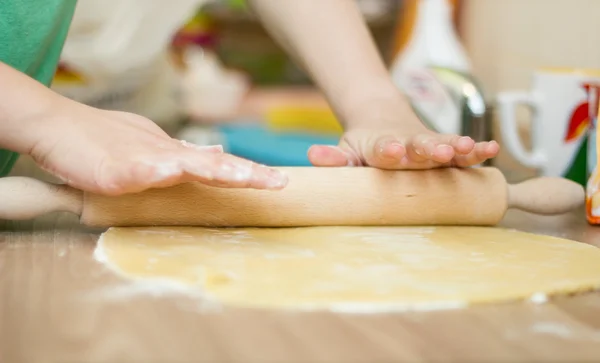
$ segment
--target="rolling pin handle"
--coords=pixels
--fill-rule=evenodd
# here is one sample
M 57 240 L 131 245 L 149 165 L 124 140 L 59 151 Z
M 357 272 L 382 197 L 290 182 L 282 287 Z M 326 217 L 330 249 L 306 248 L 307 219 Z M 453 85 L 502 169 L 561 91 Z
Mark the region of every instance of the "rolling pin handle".
M 554 177 L 541 177 L 527 180 L 520 183 L 508 186 L 508 208 L 516 208 L 524 211 L 541 215 L 557 215 L 569 212 L 583 206 L 585 202 L 585 192 L 583 187 L 579 184 L 564 178 Z
M 73 213 L 77 215 L 81 215 L 83 203 L 83 192 L 65 185 L 61 185 L 44 182 L 36 179 L 25 177 L 5 177 L 0 179 L 0 219 L 11 220 L 28 220 L 53 212 L 61 211 Z

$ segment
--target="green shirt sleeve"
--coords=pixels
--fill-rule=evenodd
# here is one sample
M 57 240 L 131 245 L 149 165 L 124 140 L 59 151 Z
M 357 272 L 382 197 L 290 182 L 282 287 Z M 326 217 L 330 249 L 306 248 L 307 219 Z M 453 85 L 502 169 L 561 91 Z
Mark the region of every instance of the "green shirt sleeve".
M 8 175 L 17 160 L 19 155 L 17 153 L 5 150 L 0 149 L 0 177 L 4 177 L 4 176 Z
M 77 0 L 12 0 L 4 1 L 0 0 L 0 61 L 32 77 L 45 85 L 50 86 L 56 70 L 76 5 Z M 0 177 L 6 176 L 9 172 L 18 158 L 16 153 L 0 149 Z

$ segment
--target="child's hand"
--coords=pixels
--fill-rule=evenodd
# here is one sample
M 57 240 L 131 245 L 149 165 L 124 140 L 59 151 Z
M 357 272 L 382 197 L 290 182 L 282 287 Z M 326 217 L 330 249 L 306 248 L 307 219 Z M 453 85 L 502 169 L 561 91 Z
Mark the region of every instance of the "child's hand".
M 353 129 L 345 134 L 339 146 L 335 147 L 314 145 L 309 151 L 309 159 L 316 166 L 369 166 L 386 169 L 424 169 L 448 166 L 466 167 L 476 165 L 496 156 L 499 150 L 499 146 L 495 141 L 476 143 L 469 137 L 462 137 L 455 135 L 442 135 L 430 131 L 410 132 L 404 132 L 400 130 Z
M 197 181 L 214 186 L 227 187 L 245 187 L 263 189 L 280 189 L 286 185 L 287 179 L 278 171 L 224 153 L 219 146 L 204 148 L 196 146 L 171 138 L 158 126 L 146 118 L 129 113 L 100 110 L 78 104 L 62 105 L 61 110 L 69 109 L 69 113 L 62 111 L 41 120 L 37 126 L 37 141 L 29 153 L 39 165 L 72 186 L 87 191 L 110 195 L 138 192 L 153 187 L 164 187 L 188 181 Z
M 316 166 L 369 166 L 386 169 L 424 169 L 453 166 L 460 167 L 467 167 L 476 165 L 496 156 L 499 151 L 499 146 L 495 141 L 475 143 L 470 137 L 462 137 L 458 135 L 449 135 L 439 134 L 428 129 L 420 122 L 412 112 L 408 112 L 400 103 L 395 103 L 388 106 L 381 104 L 376 105 L 372 112 L 355 113 L 363 119 L 348 122 L 350 127 L 343 136 L 338 146 L 334 147 L 317 145 L 310 149 L 308 155 L 311 162 Z

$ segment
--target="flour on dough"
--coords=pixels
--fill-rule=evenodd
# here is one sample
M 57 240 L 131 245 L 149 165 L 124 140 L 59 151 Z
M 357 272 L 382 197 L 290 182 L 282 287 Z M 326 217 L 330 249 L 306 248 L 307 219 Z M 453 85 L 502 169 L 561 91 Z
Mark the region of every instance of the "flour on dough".
M 319 309 L 352 312 L 368 312 L 425 309 L 455 308 L 477 303 L 498 302 L 590 290 L 600 287 L 600 250 L 593 246 L 569 240 L 489 227 L 324 227 L 265 229 L 217 229 L 186 227 L 153 227 L 149 228 L 110 228 L 99 240 L 96 252 L 108 266 L 125 278 L 146 283 L 172 281 L 225 306 L 307 310 Z

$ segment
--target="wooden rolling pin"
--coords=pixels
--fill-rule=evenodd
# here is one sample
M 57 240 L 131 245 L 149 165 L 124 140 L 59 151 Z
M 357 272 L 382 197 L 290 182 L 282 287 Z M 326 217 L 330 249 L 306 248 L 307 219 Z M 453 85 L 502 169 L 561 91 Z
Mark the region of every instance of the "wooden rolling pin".
M 64 185 L 51 184 L 28 178 L 12 177 L 0 179 L 0 218 L 13 220 L 30 219 L 49 212 L 66 211 L 79 215 L 81 223 L 96 227 L 169 225 L 228 227 L 278 227 L 338 225 L 494 225 L 500 221 L 508 208 L 515 208 L 542 215 L 562 214 L 584 204 L 584 189 L 579 185 L 563 178 L 536 178 L 514 185 L 508 185 L 502 173 L 496 168 L 449 168 L 418 171 L 386 171 L 373 168 L 335 168 L 293 167 L 280 169 L 290 177 L 288 187 L 278 191 L 210 187 L 199 183 L 188 183 L 166 188 L 148 190 L 141 193 L 109 197 L 83 192 Z

